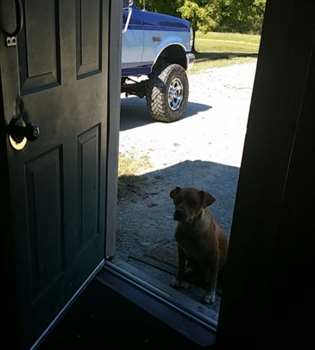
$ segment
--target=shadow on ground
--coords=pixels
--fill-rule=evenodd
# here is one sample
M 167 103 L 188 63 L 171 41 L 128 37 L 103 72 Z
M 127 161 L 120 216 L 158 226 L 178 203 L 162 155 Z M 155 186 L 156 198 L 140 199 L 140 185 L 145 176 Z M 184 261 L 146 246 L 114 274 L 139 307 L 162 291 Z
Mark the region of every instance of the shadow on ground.
M 203 62 L 211 60 L 225 59 L 242 58 L 247 58 L 245 57 L 252 58 L 257 58 L 259 54 L 255 53 L 251 53 L 245 52 L 247 53 L 241 52 L 198 52 L 195 54 L 196 58 L 196 62 Z
M 119 228 L 117 236 L 117 243 L 118 253 L 126 256 L 131 252 L 139 254 L 156 243 L 166 240 L 173 240 L 175 225 L 173 219 L 173 204 L 169 196 L 170 191 L 177 186 L 184 187 L 195 187 L 209 192 L 217 199 L 211 209 L 214 214 L 225 230 L 229 234 L 231 226 L 239 173 L 239 168 L 211 162 L 201 161 L 187 161 L 139 176 L 124 176 L 119 178 L 119 196 L 118 200 L 119 216 Z
M 150 124 L 155 122 L 151 117 L 148 111 L 146 104 L 146 100 L 135 97 L 130 97 L 128 98 L 122 98 L 121 101 L 120 131 L 124 131 L 130 129 Z M 187 118 L 192 117 L 200 112 L 206 111 L 212 108 L 211 106 L 204 104 L 189 102 L 188 106 L 183 119 Z
M 119 178 L 119 196 L 118 200 L 119 220 L 116 243 L 117 249 L 116 258 L 126 262 L 141 272 L 140 278 L 150 281 L 160 289 L 172 296 L 173 292 L 169 286 L 176 272 L 176 245 L 174 237 L 176 224 L 173 220 L 174 205 L 168 193 L 177 186 L 184 187 L 194 187 L 210 192 L 217 200 L 210 209 L 224 229 L 228 237 L 230 232 L 239 175 L 239 168 L 222 164 L 204 161 L 187 161 L 139 176 L 124 176 Z M 193 288 L 182 292 L 199 310 L 200 308 L 201 289 Z M 205 315 L 213 311 L 218 312 L 220 304 L 216 303 L 210 309 L 206 308 L 203 311 Z

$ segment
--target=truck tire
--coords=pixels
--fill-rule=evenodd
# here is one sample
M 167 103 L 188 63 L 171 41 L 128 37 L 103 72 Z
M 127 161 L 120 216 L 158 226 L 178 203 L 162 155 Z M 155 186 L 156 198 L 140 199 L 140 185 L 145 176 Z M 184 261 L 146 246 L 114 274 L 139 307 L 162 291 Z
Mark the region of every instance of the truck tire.
M 185 69 L 181 66 L 177 64 L 172 64 L 170 65 L 164 65 L 159 67 L 152 73 L 147 85 L 146 93 L 147 105 L 152 118 L 156 121 L 163 122 L 171 122 L 179 120 L 183 115 L 187 107 L 189 92 L 189 84 Z

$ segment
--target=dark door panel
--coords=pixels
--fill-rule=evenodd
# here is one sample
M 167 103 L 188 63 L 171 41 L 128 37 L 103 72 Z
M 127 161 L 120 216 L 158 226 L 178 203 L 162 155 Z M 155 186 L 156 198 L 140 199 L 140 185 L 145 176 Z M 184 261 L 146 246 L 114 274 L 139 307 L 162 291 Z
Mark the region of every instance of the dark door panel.
M 24 336 L 23 343 L 32 344 L 46 328 L 104 258 L 106 157 L 107 133 L 107 92 L 108 70 L 109 0 L 49 1 L 30 0 L 22 1 L 24 10 L 24 27 L 18 38 L 17 47 L 5 47 L 4 34 L 0 33 L 0 62 L 2 84 L 5 88 L 4 99 L 5 120 L 8 124 L 16 112 L 16 97 L 20 96 L 23 102 L 27 120 L 39 126 L 40 134 L 36 141 L 28 143 L 22 151 L 13 150 L 7 138 L 7 150 L 10 181 L 10 191 L 12 218 L 11 224 L 15 242 L 16 281 L 20 328 Z M 8 6 L 8 16 L 14 16 L 14 6 Z
M 76 11 L 77 15 L 76 17 L 77 23 L 76 27 L 77 47 L 77 75 L 79 79 L 90 75 L 99 73 L 102 69 L 102 51 L 103 47 L 102 38 L 102 32 L 100 29 L 102 25 L 102 0 L 82 0 L 76 2 Z
M 21 93 L 22 95 L 53 87 L 61 84 L 61 66 L 60 45 L 61 47 L 60 26 L 61 14 L 58 0 L 42 1 L 32 0 L 24 1 L 24 14 L 25 12 L 24 28 L 19 37 L 19 53 L 20 75 Z

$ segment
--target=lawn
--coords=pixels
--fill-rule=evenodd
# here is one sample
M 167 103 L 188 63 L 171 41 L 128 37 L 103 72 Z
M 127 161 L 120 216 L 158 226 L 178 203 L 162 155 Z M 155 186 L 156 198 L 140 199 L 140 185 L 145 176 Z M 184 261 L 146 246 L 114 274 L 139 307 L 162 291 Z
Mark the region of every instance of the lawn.
M 257 58 L 260 41 L 260 35 L 253 35 L 233 33 L 219 33 L 211 32 L 206 34 L 197 33 L 196 40 L 196 51 L 197 49 L 196 59 L 194 64 L 189 73 L 197 73 L 206 69 L 240 63 L 244 63 L 249 62 Z

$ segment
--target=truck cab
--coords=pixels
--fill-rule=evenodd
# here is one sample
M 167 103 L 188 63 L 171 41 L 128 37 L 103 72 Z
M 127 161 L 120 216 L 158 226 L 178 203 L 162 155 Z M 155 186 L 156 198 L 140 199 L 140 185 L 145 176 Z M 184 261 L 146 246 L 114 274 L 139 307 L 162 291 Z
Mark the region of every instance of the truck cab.
M 189 92 L 189 86 L 186 71 L 193 61 L 194 56 L 191 52 L 193 34 L 190 22 L 173 16 L 143 10 L 137 7 L 133 0 L 124 1 L 122 37 L 122 91 L 127 95 L 135 95 L 141 97 L 146 97 L 148 108 L 153 119 L 166 122 L 179 120 L 186 110 Z M 146 80 L 137 81 L 136 78 L 146 76 Z

